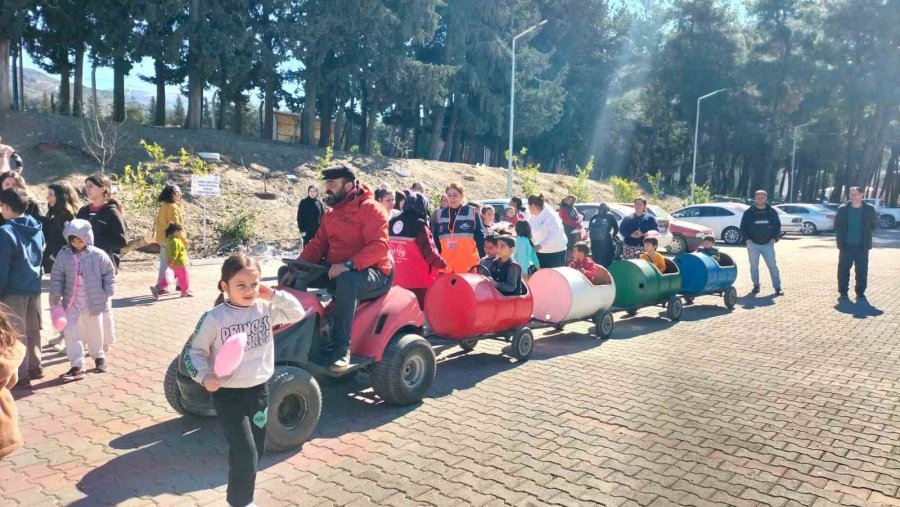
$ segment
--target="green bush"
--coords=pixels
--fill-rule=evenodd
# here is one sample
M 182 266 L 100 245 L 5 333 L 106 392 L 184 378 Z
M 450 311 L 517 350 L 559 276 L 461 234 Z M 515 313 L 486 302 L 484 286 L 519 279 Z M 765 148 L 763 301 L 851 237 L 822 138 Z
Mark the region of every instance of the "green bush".
M 244 208 L 240 208 L 225 217 L 224 221 L 216 226 L 217 233 L 221 236 L 223 243 L 227 242 L 236 243 L 247 243 L 256 236 L 257 220 L 259 215 L 259 211 Z
M 333 149 L 331 146 L 327 146 L 325 151 L 325 155 L 322 157 L 316 157 L 316 164 L 315 168 L 316 172 L 320 174 L 326 169 L 333 164 Z
M 712 201 L 712 194 L 710 189 L 708 185 L 702 185 L 692 184 L 694 189 L 694 204 L 700 204 L 707 203 Z M 684 200 L 685 205 L 690 204 L 690 193 L 688 193 Z
M 659 199 L 663 197 L 664 195 L 662 187 L 663 176 L 661 172 L 654 174 L 647 174 L 646 177 L 647 181 L 650 186 L 653 197 Z
M 157 199 L 165 184 L 165 174 L 160 166 L 155 168 L 148 164 L 139 163 L 134 167 L 126 165 L 122 175 L 114 174 L 113 179 L 133 198 L 132 207 L 134 212 L 140 215 L 147 213 L 152 214 L 156 212 Z
M 639 187 L 637 182 L 617 176 L 613 176 L 609 178 L 609 184 L 612 188 L 615 203 L 616 202 L 632 202 L 641 195 Z
M 577 172 L 576 182 L 574 184 L 571 189 L 571 194 L 575 196 L 578 202 L 587 202 L 591 200 L 591 197 L 588 184 L 591 175 L 594 169 L 594 158 L 592 155 L 584 167 L 576 166 Z
M 513 155 L 512 159 L 514 174 L 521 178 L 521 185 L 524 197 L 540 194 L 538 179 L 540 172 L 540 164 L 526 161 L 525 157 L 527 154 L 527 148 L 522 147 L 517 155 Z M 509 157 L 508 149 L 505 156 Z

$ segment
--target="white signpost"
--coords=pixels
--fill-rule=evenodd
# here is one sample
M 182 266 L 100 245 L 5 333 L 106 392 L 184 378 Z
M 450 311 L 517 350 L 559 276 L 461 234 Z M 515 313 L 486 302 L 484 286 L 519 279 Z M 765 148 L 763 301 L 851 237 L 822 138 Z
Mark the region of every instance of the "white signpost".
M 221 179 L 220 175 L 199 175 L 193 174 L 191 181 L 191 195 L 197 197 L 219 197 L 221 194 L 221 189 L 220 187 Z M 207 208 L 205 200 L 201 199 L 203 203 L 204 215 L 203 222 L 202 241 L 205 246 L 206 244 L 207 229 L 208 217 Z

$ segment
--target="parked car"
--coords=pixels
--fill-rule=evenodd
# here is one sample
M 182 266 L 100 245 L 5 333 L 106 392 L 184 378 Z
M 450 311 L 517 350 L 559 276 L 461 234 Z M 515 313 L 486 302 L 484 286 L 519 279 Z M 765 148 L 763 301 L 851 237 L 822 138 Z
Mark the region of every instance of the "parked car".
M 818 203 L 818 205 L 828 209 L 832 211 L 832 212 L 836 212 L 842 204 L 840 203 L 832 203 L 825 201 Z
M 652 204 L 648 204 L 647 208 L 650 213 L 656 217 L 658 221 L 663 220 L 668 220 L 668 231 L 672 236 L 672 241 L 667 247 L 667 251 L 674 255 L 686 252 L 693 252 L 702 245 L 703 238 L 707 235 L 713 235 L 713 231 L 708 227 L 703 226 L 675 218 L 663 208 L 657 205 Z M 619 204 L 633 209 L 633 204 L 627 203 L 619 203 Z
M 500 221 L 504 221 L 505 209 L 509 202 L 509 199 L 488 199 L 484 200 L 473 201 L 482 206 L 491 205 L 495 210 L 495 220 L 499 222 Z
M 668 248 L 671 244 L 673 240 L 673 236 L 669 229 L 670 223 L 668 218 L 657 217 L 660 235 L 657 239 L 659 243 L 658 249 Z M 587 229 L 591 219 L 597 214 L 601 203 L 578 203 L 574 206 L 583 216 L 583 225 Z M 624 204 L 608 203 L 609 210 L 613 215 L 620 226 L 624 217 L 634 212 L 632 203 Z M 618 237 L 622 238 L 621 233 Z
M 803 219 L 797 215 L 790 214 L 779 208 L 780 204 L 773 207 L 778 214 L 781 222 L 781 237 L 789 233 L 794 234 L 798 234 L 802 232 L 803 224 Z
M 671 213 L 672 217 L 710 228 L 715 236 L 731 246 L 743 243 L 743 237 L 740 227 L 742 215 L 749 206 L 739 203 L 706 203 L 686 206 Z
M 900 208 L 889 208 L 885 202 L 881 199 L 875 198 L 868 198 L 863 200 L 873 206 L 874 206 L 879 216 L 879 223 L 882 228 L 893 228 L 900 224 Z
M 801 217 L 802 221 L 801 234 L 807 235 L 811 235 L 834 230 L 834 221 L 836 212 L 826 207 L 817 204 L 797 203 L 779 205 L 774 207 L 787 213 Z

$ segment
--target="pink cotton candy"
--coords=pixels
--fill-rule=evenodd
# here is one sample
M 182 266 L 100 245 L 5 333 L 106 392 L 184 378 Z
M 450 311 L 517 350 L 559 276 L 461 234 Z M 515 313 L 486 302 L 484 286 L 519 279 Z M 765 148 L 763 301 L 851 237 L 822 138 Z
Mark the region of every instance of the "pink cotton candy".
M 67 318 L 65 308 L 61 305 L 57 304 L 50 308 L 51 318 L 53 326 L 58 332 L 62 332 L 66 328 L 67 324 Z
M 215 374 L 220 378 L 230 375 L 237 367 L 241 363 L 247 341 L 247 335 L 244 333 L 237 333 L 228 338 L 216 354 L 214 369 Z

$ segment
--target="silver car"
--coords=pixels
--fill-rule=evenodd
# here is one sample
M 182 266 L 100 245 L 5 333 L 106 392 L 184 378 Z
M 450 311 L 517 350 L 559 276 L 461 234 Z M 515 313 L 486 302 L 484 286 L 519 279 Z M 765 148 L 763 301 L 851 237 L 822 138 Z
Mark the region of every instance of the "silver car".
M 778 205 L 775 207 L 789 214 L 801 217 L 802 221 L 802 225 L 800 231 L 802 235 L 813 235 L 822 232 L 829 232 L 834 230 L 834 220 L 837 212 L 818 204 L 796 203 Z

